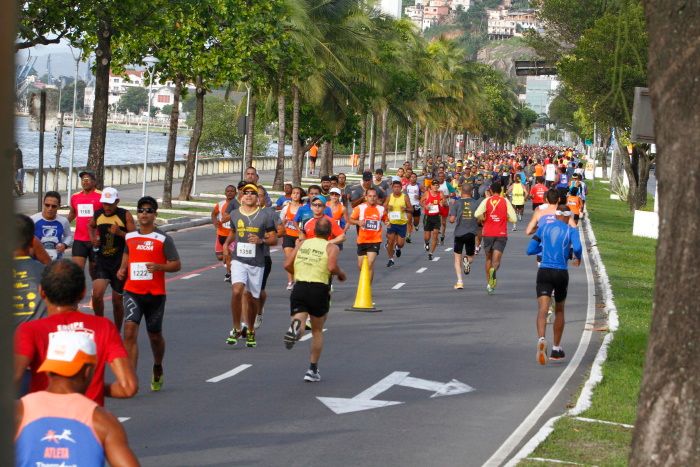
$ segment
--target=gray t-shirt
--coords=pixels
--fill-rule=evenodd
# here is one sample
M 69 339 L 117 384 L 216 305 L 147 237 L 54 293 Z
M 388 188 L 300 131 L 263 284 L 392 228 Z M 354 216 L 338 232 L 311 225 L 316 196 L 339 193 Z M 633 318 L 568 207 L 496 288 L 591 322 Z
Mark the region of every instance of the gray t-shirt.
M 265 253 L 264 244 L 254 244 L 249 242 L 249 235 L 254 234 L 263 239 L 267 232 L 275 231 L 275 224 L 270 215 L 266 213 L 266 209 L 258 209 L 249 215 L 243 214 L 239 208 L 231 213 L 231 228 L 235 233 L 236 245 L 232 253 L 232 259 L 236 260 L 248 265 L 260 267 L 264 267 L 264 259 Z
M 240 205 L 239 201 L 235 198 L 234 197 L 227 205 L 226 214 L 227 212 L 230 216 L 232 212 L 232 211 L 237 210 L 240 206 Z
M 279 212 L 270 207 L 271 208 L 264 208 L 263 211 L 270 218 L 274 225 L 276 230 L 277 228 L 282 222 Z M 270 246 L 264 243 L 264 256 L 269 257 L 271 256 L 270 251 Z
M 365 190 L 361 184 L 353 187 L 349 198 L 351 203 L 360 198 L 364 196 Z M 386 196 L 385 191 L 379 186 L 372 184 L 371 188 L 373 188 L 377 191 L 377 195 L 380 200 L 384 200 Z
M 456 216 L 454 234 L 456 238 L 470 233 L 475 234 L 477 233 L 479 228 L 478 224 L 478 220 L 474 217 L 474 213 L 477 209 L 480 203 L 478 200 L 471 198 L 458 198 L 450 207 L 449 216 Z
M 29 257 L 19 257 L 14 259 L 13 264 L 13 275 L 14 279 L 13 290 L 13 312 L 15 329 L 22 323 L 46 317 L 47 311 L 46 304 L 41 297 L 38 289 L 45 266 L 41 263 Z

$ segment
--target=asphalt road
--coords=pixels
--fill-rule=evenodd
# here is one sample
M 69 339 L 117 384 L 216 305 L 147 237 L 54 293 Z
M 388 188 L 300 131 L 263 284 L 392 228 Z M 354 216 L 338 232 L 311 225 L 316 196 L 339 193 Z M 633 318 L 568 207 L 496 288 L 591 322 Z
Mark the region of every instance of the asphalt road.
M 451 232 L 430 263 L 420 241 L 408 244 L 394 268 L 386 268 L 386 252 L 380 253 L 372 293 L 381 313 L 362 313 L 343 311 L 353 303 L 358 275 L 354 238 L 351 232 L 340 260 L 349 277 L 346 283 L 336 283 L 319 370 L 323 379 L 320 383 L 305 383 L 302 378 L 308 366 L 309 341 L 298 343 L 290 352 L 281 341 L 290 319 L 282 250 L 272 252 L 273 269 L 267 288 L 269 296 L 256 349 L 224 344 L 231 322 L 229 307 L 230 286 L 223 281 L 223 268 L 216 266 L 212 249 L 215 230 L 209 226 L 172 233 L 183 261 L 183 270 L 170 278 L 164 331 L 167 342 L 164 389 L 159 393 L 149 392 L 151 357 L 144 329 L 140 341 L 139 394 L 131 400 L 109 400 L 106 407 L 124 420 L 131 446 L 145 466 L 281 465 L 400 465 L 481 466 L 517 428 L 555 383 L 573 356 L 583 332 L 589 300 L 585 267 L 571 269 L 564 347 L 568 360 L 542 367 L 535 363 L 535 260 L 524 253 L 527 240 L 522 230 L 511 234 L 498 278 L 497 294 L 486 295 L 483 253 L 478 255 L 471 274 L 465 278 L 465 290 L 453 291 L 454 276 Z M 595 349 L 589 348 L 580 368 L 539 422 L 561 412 L 583 379 L 583 370 Z M 360 400 L 338 402 L 342 407 L 379 404 L 371 401 L 391 401 L 397 404 L 337 415 L 317 397 L 348 399 L 360 395 Z M 240 372 L 217 382 L 206 381 L 235 369 Z M 456 394 L 430 397 L 442 391 Z

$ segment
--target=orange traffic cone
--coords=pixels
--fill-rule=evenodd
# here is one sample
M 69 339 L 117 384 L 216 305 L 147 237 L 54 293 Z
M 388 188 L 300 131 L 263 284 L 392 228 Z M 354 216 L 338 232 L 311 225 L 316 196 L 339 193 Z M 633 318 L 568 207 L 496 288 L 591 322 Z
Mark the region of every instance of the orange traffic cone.
M 367 258 L 365 255 L 362 265 L 359 278 L 355 301 L 351 308 L 345 309 L 347 311 L 379 312 L 383 310 L 375 308 L 372 299 L 370 272 Z

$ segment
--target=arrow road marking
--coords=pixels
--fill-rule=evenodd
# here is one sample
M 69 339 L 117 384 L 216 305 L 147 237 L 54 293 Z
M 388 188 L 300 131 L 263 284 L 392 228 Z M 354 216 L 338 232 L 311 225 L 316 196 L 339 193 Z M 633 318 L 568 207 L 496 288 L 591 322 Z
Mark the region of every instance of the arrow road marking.
M 440 257 L 435 257 L 431 260 L 434 262 L 436 262 L 440 260 Z
M 408 372 L 402 372 L 396 371 L 381 380 L 352 398 L 317 397 L 320 401 L 336 414 L 342 414 L 401 404 L 404 402 L 396 401 L 373 400 L 378 396 L 395 385 L 425 390 L 434 392 L 430 398 L 467 393 L 475 390 L 473 387 L 454 379 L 446 383 L 410 377 Z
M 304 334 L 299 340 L 300 342 L 308 340 L 312 338 L 312 333 L 310 330 Z M 328 330 L 325 328 L 324 327 L 323 332 L 325 332 Z
M 401 287 L 405 285 L 405 283 L 401 282 L 398 283 L 392 287 L 393 290 L 397 290 L 401 288 Z
M 131 417 L 118 417 L 118 421 L 121 423 L 123 423 L 129 420 L 130 420 Z
M 231 377 L 243 371 L 252 366 L 251 364 L 243 364 L 229 371 L 215 377 L 206 380 L 206 382 L 215 383 L 219 382 L 223 380 Z
M 419 274 L 422 273 L 428 269 L 425 267 L 423 267 L 419 269 L 415 272 Z

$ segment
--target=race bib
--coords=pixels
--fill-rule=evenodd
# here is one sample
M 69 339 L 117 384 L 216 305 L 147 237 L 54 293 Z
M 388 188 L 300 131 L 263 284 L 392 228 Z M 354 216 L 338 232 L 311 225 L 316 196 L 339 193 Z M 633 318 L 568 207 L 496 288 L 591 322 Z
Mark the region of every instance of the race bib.
M 58 254 L 57 250 L 53 249 L 46 249 L 46 251 L 52 261 L 57 259 L 58 255 Z
M 402 220 L 402 213 L 398 211 L 390 211 L 389 214 L 389 220 L 392 221 L 398 221 Z
M 237 256 L 241 258 L 254 258 L 256 250 L 255 245 L 251 243 L 247 243 L 239 242 L 236 247 Z
M 222 224 L 222 228 L 229 229 L 231 228 L 231 225 L 230 220 Z
M 153 280 L 153 273 L 149 272 L 146 266 L 147 263 L 143 262 L 134 262 L 130 264 L 130 280 L 138 281 Z
M 364 229 L 370 231 L 379 231 L 380 229 L 380 224 L 378 220 L 365 220 L 365 222 Z
M 297 230 L 297 226 L 295 222 L 291 221 L 287 221 L 286 226 L 287 229 L 295 231 Z
M 93 205 L 91 204 L 79 204 L 78 207 L 78 212 L 77 216 L 80 217 L 93 217 L 94 213 Z
M 439 213 L 439 206 L 435 204 L 431 204 L 428 208 L 428 213 L 431 214 L 435 214 Z

